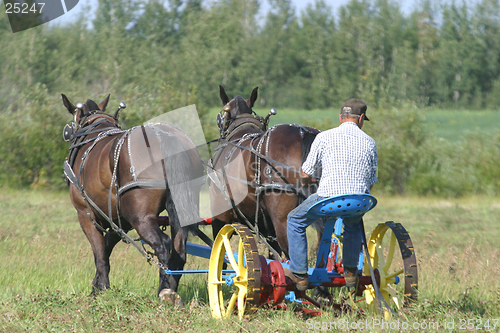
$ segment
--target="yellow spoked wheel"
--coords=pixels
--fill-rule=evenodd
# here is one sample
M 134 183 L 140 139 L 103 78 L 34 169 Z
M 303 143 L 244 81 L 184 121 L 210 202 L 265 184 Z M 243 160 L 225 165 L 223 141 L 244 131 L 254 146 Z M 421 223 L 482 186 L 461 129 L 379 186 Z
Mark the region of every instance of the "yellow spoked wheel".
M 384 300 L 391 308 L 394 312 L 398 312 L 403 306 L 417 299 L 418 278 L 416 258 L 412 242 L 407 231 L 401 224 L 392 222 L 386 222 L 376 227 L 367 243 L 368 251 L 372 266 L 375 271 L 375 276 L 380 279 L 379 288 Z M 367 285 L 364 294 L 367 306 L 368 313 L 381 313 L 376 296 L 375 288 L 371 285 Z M 366 257 L 363 269 L 363 275 L 370 276 L 370 271 Z M 383 304 L 381 299 L 385 319 L 391 318 L 391 313 Z
M 245 313 L 253 308 L 257 307 L 260 297 L 260 264 L 258 250 L 253 236 L 250 230 L 246 227 L 240 224 L 233 224 L 231 225 L 225 225 L 219 232 L 213 244 L 209 265 L 208 286 L 209 298 L 212 316 L 221 319 L 226 318 L 237 310 L 239 318 L 242 319 Z M 227 269 L 223 268 L 227 265 Z

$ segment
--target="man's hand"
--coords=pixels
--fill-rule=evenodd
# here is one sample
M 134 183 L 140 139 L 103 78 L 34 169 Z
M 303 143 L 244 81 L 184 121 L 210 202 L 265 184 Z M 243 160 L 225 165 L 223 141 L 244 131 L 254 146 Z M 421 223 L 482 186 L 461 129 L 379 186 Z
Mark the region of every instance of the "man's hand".
M 304 186 L 308 185 L 314 182 L 316 182 L 316 179 L 315 179 L 301 170 L 301 185 Z

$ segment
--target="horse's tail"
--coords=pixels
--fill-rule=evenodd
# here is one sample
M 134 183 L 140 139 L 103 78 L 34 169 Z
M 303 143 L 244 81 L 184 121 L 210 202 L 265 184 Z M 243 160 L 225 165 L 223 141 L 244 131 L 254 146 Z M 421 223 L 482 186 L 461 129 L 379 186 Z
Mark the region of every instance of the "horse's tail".
M 187 227 L 193 232 L 197 229 L 197 224 L 201 219 L 199 215 L 199 194 L 203 179 L 203 165 L 195 145 L 189 145 L 180 138 L 172 135 L 162 135 L 161 144 L 162 155 L 164 160 L 167 180 L 167 192 L 166 209 L 169 215 L 171 226 L 176 227 Z
M 311 128 L 303 127 L 301 125 L 300 129 L 302 138 L 302 146 L 301 157 L 302 165 L 305 161 L 310 151 L 313 142 L 319 132 L 318 130 L 313 131 Z M 301 187 L 299 191 L 299 204 L 303 202 L 309 196 L 317 191 L 317 185 L 318 184 L 314 183 L 306 187 Z M 321 170 L 318 170 L 315 175 L 315 177 L 321 176 Z

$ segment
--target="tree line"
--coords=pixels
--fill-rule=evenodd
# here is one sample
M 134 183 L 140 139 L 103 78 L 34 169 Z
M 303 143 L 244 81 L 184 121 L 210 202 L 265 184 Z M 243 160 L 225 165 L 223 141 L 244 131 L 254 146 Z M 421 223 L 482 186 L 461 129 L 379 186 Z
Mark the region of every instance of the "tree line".
M 335 12 L 320 0 L 297 13 L 289 0 L 270 0 L 270 10 L 261 16 L 258 0 L 167 0 L 99 0 L 97 8 L 84 11 L 77 19 L 59 26 L 41 26 L 12 35 L 7 16 L 0 12 L 0 185 L 63 188 L 61 164 L 67 153 L 67 145 L 60 139 L 62 126 L 71 119 L 62 106 L 59 94 L 63 93 L 76 103 L 91 98 L 99 102 L 110 92 L 114 101 L 125 101 L 130 107 L 120 115 L 122 122 L 129 127 L 173 109 L 196 103 L 209 141 L 217 135 L 216 123 L 206 115 L 208 109 L 220 104 L 217 85 L 222 84 L 231 95 L 247 96 L 253 87 L 259 86 L 258 107 L 290 107 L 298 109 L 337 109 L 342 102 L 351 97 L 363 98 L 377 112 L 371 133 L 379 144 L 380 188 L 387 193 L 405 193 L 451 195 L 474 193 L 498 194 L 500 170 L 491 154 L 500 150 L 500 134 L 491 138 L 471 137 L 460 143 L 435 142 L 423 129 L 419 108 L 431 106 L 451 108 L 497 108 L 500 98 L 500 4 L 498 0 L 480 0 L 474 4 L 421 0 L 410 13 L 404 14 L 397 2 L 386 0 L 352 0 Z M 329 123 L 311 121 L 310 125 L 325 129 Z M 471 161 L 463 160 L 464 156 L 475 156 Z
M 217 86 L 222 84 L 235 94 L 242 94 L 255 86 L 260 86 L 260 106 L 282 107 L 286 106 L 305 109 L 337 107 L 344 99 L 355 96 L 376 102 L 383 98 L 414 102 L 421 106 L 437 105 L 446 107 L 495 108 L 500 100 L 500 5 L 498 0 L 481 0 L 471 5 L 466 2 L 441 2 L 422 0 L 409 14 L 404 14 L 398 3 L 390 0 L 352 0 L 335 12 L 321 0 L 317 0 L 297 14 L 290 0 L 270 0 L 270 11 L 261 17 L 258 0 L 220 0 L 213 2 L 198 0 L 99 0 L 94 13 L 89 9 L 73 21 L 56 27 L 43 26 L 12 35 L 6 15 L 0 16 L 1 69 L 0 108 L 8 107 L 11 98 L 23 89 L 37 83 L 45 84 L 50 93 L 70 89 L 102 94 L 108 92 L 123 94 L 161 93 L 164 87 L 190 94 L 195 89 L 200 102 L 209 106 L 218 105 Z

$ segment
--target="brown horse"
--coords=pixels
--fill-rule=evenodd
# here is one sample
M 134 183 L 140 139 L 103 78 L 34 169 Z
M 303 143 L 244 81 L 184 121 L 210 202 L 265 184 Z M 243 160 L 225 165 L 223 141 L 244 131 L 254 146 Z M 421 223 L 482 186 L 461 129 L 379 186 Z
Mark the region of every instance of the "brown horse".
M 275 255 L 281 256 L 281 250 L 288 257 L 287 214 L 317 189 L 316 187 L 300 188 L 300 174 L 301 166 L 309 151 L 312 143 L 319 130 L 313 128 L 294 125 L 277 125 L 269 129 L 267 127 L 269 116 L 264 119 L 253 112 L 252 108 L 257 98 L 257 87 L 253 90 L 249 99 L 238 96 L 230 100 L 222 86 L 220 86 L 220 95 L 224 108 L 218 116 L 218 125 L 222 134 L 211 160 L 214 172 L 209 172 L 213 231 L 215 236 L 223 225 L 236 221 L 247 224 L 254 230 L 262 234 L 261 239 L 277 251 L 269 251 Z M 316 224 L 319 233 L 322 232 L 321 224 Z
M 65 172 L 70 182 L 70 198 L 77 212 L 80 224 L 92 247 L 96 268 L 96 273 L 92 284 L 94 293 L 109 288 L 110 256 L 115 245 L 121 240 L 132 243 L 147 257 L 160 267 L 160 280 L 158 294 L 170 295 L 166 300 L 178 303 L 180 299 L 176 293 L 180 277 L 167 274 L 165 270 L 182 270 L 186 261 L 186 243 L 188 231 L 195 231 L 199 217 L 199 185 L 190 181 L 203 176 L 203 167 L 197 150 L 187 135 L 176 127 L 166 124 L 145 125 L 122 131 L 117 122 L 119 108 L 112 117 L 104 112 L 108 103 L 109 96 L 99 105 L 89 99 L 85 104 L 73 105 L 66 96 L 62 95 L 64 105 L 74 118 L 65 128 L 64 136 L 72 143 L 69 156 L 65 164 Z M 158 260 L 154 259 L 126 234 L 133 227 L 142 240 L 151 246 Z M 171 229 L 171 238 L 159 229 L 158 216 L 165 208 L 168 212 Z

